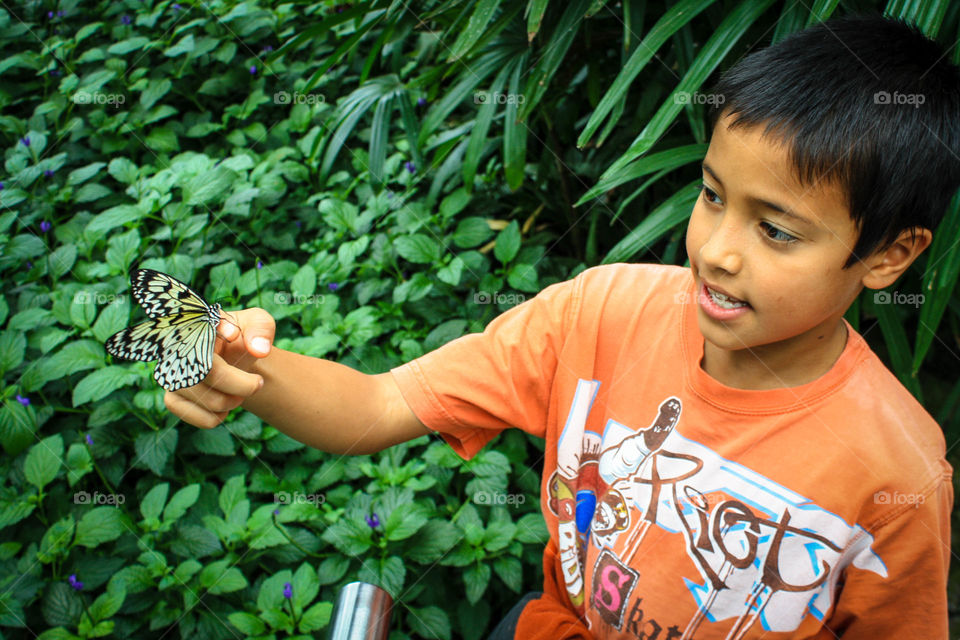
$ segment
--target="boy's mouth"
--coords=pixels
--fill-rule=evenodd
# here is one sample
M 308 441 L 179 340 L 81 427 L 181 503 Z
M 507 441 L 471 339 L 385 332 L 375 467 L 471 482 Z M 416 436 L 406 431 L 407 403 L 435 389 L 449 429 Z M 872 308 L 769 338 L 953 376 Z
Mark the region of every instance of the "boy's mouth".
M 747 302 L 724 292 L 718 290 L 701 281 L 698 299 L 701 309 L 709 316 L 719 320 L 731 320 L 747 312 L 751 307 Z

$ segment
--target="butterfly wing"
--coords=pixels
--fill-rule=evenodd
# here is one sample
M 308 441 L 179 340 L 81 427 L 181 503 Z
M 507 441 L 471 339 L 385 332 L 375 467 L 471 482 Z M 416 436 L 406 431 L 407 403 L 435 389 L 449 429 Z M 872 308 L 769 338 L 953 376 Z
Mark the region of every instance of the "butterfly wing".
M 152 319 L 121 330 L 111 336 L 105 343 L 106 351 L 114 356 L 128 360 L 147 361 L 158 360 L 163 350 L 163 339 L 169 335 L 170 323 L 174 317 L 170 316 L 164 318 Z
M 209 373 L 212 363 L 216 333 L 215 324 L 210 321 L 208 315 L 204 313 L 185 313 L 175 317 L 171 323 L 172 331 L 164 342 L 165 347 L 159 362 L 154 372 L 154 378 L 160 386 L 169 391 L 192 386 L 203 380 Z
M 182 282 L 166 274 L 150 269 L 139 269 L 131 276 L 131 283 L 132 293 L 134 297 L 150 318 L 158 318 L 179 313 L 192 312 L 205 312 L 212 313 L 213 309 L 203 298 Z

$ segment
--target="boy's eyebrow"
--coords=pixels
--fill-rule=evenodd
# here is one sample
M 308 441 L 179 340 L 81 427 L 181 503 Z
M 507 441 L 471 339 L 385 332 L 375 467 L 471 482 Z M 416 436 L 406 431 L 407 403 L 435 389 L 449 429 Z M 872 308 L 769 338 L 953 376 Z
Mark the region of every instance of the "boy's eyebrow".
M 754 196 L 747 196 L 747 199 L 751 202 L 772 210 L 776 211 L 803 224 L 815 227 L 816 225 L 807 218 L 797 213 L 790 209 L 781 206 L 777 204 Z M 712 169 L 704 161 L 701 168 L 708 173 L 718 182 L 722 185 L 722 182 Z

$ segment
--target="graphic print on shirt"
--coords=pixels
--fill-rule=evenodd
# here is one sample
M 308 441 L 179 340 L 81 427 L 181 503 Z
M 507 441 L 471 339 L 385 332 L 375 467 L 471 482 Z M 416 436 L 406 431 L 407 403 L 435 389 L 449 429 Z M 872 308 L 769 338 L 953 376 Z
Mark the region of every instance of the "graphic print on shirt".
M 731 640 L 742 638 L 758 624 L 765 631 L 787 632 L 796 629 L 808 614 L 822 620 L 832 605 L 840 572 L 850 564 L 886 577 L 886 567 L 871 548 L 873 536 L 789 489 L 684 436 L 683 403 L 671 395 L 652 408 L 649 423 L 630 427 L 609 419 L 600 434 L 584 428 L 600 382 L 580 379 L 558 442 L 557 468 L 548 483 L 548 509 L 557 516 L 560 561 L 569 597 L 579 613 L 592 612 L 606 625 L 639 637 L 653 637 L 664 629 L 666 638 L 687 640 L 715 624 Z M 690 606 L 661 611 L 648 610 L 654 595 L 636 590 L 644 569 L 641 550 L 655 530 L 658 550 L 675 543 L 696 571 L 677 576 Z M 677 609 L 696 608 L 688 619 L 669 619 Z M 596 550 L 593 566 L 587 566 L 588 546 Z

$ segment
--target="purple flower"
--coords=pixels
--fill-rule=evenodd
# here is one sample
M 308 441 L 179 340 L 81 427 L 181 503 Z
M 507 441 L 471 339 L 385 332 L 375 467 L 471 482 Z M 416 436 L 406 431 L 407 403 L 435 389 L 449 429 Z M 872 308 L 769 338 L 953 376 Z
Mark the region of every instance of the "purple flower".
M 263 52 L 271 52 L 273 51 L 273 47 L 271 45 L 267 45 L 263 48 Z
M 257 67 L 254 65 L 249 68 L 249 71 L 251 75 L 255 75 L 257 72 Z
M 53 11 L 48 11 L 47 16 L 51 20 L 54 16 L 55 15 Z
M 420 97 L 417 101 L 417 105 L 422 107 L 426 105 L 427 101 L 424 97 Z
M 54 170 L 48 169 L 44 171 L 44 176 L 48 178 L 50 178 L 54 176 Z
M 30 401 L 28 397 L 20 396 L 22 395 L 16 394 L 16 399 L 20 404 L 24 406 L 28 406 L 30 405 Z
M 172 5 L 172 8 L 176 11 L 182 10 L 181 9 L 181 5 L 178 3 L 176 3 Z
M 76 574 L 71 574 L 68 579 L 68 581 L 71 587 L 78 591 L 83 588 L 83 583 L 77 580 Z
M 372 516 L 366 516 L 365 519 L 368 525 L 372 528 L 376 528 L 380 525 L 379 519 L 376 513 L 373 513 Z
M 33 268 L 33 264 L 31 261 L 27 261 L 27 265 L 28 269 L 32 269 Z
M 61 76 L 62 72 L 58 69 L 53 69 L 50 71 L 50 75 L 57 77 Z
M 85 437 L 87 444 L 92 446 L 94 443 L 92 438 L 91 435 L 87 434 Z
M 25 137 L 20 138 L 20 142 L 26 147 L 30 147 L 30 141 L 29 136 L 25 136 Z
M 125 25 L 130 25 L 132 22 L 132 18 L 128 15 L 123 15 L 121 18 L 121 22 Z
M 280 510 L 278 509 L 274 509 L 273 512 L 274 515 L 278 515 L 280 514 Z
M 46 232 L 50 230 L 51 226 L 51 224 L 47 221 L 45 220 L 40 222 L 40 228 L 42 232 Z
M 65 16 L 65 11 L 61 10 L 60 10 L 55 14 L 59 17 L 61 17 Z
M 330 291 L 334 291 L 338 289 L 339 285 L 337 282 L 332 282 L 328 284 L 328 288 Z
M 258 260 L 256 264 L 256 268 L 258 269 L 262 269 L 263 268 L 263 264 L 262 261 Z
M 292 599 L 292 584 L 288 582 L 284 584 L 283 596 L 287 599 Z
M 4 187 L 4 183 L 2 182 L 0 182 L 0 190 L 2 190 L 6 187 Z
M 412 161 L 407 161 L 404 166 L 411 174 L 415 173 L 416 169 L 415 165 Z
M 295 226 L 299 229 L 302 228 L 302 223 L 300 220 L 296 220 L 295 222 Z

